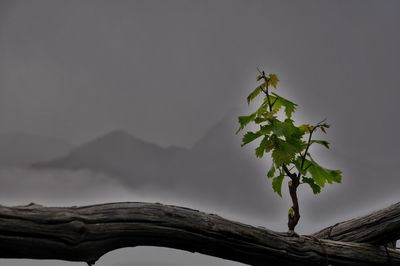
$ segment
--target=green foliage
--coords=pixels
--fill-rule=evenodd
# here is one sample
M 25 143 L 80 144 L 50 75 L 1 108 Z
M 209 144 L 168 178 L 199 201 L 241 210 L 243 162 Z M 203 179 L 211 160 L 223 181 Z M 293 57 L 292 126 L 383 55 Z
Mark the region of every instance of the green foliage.
M 306 159 L 310 166 L 307 168 L 307 172 L 311 174 L 312 177 L 316 184 L 322 188 L 325 184 L 326 181 L 327 183 L 332 184 L 333 182 L 340 183 L 341 181 L 341 171 L 339 170 L 335 170 L 327 169 L 321 166 L 317 163 L 310 157 L 310 161 Z
M 276 170 L 274 165 L 273 163 L 270 169 L 267 173 L 267 177 L 271 178 L 275 176 L 275 172 Z
M 312 144 L 316 143 L 322 145 L 328 149 L 329 149 L 329 144 L 330 146 L 329 142 L 328 142 L 324 140 L 312 140 L 311 143 Z
M 238 129 L 237 133 L 241 130 L 251 122 L 255 120 L 256 114 L 252 114 L 248 116 L 240 116 L 238 119 L 240 124 L 240 128 Z
M 270 74 L 268 78 L 268 84 L 273 87 L 276 88 L 277 88 L 277 83 L 278 85 L 279 80 L 276 74 Z
M 304 183 L 308 184 L 311 188 L 314 194 L 316 194 L 320 193 L 321 189 L 321 187 L 316 184 L 313 178 L 303 177 L 302 179 L 303 183 Z
M 255 132 L 248 132 L 243 136 L 242 141 L 242 146 L 243 146 L 253 141 L 262 135 L 258 132 L 254 133 Z
M 280 96 L 275 93 L 271 93 L 273 94 L 270 96 L 272 108 L 274 110 L 280 111 L 279 110 L 282 106 L 285 107 L 285 112 L 286 116 L 290 119 L 297 106 L 298 105 Z
M 247 96 L 248 105 L 262 94 L 264 98 L 262 102 L 256 111 L 249 115 L 238 117 L 240 126 L 237 132 L 238 133 L 251 123 L 259 126 L 258 130 L 254 132 L 247 132 L 242 139 L 242 146 L 246 145 L 258 139 L 261 139 L 255 151 L 257 157 L 262 158 L 266 153 L 270 153 L 273 161 L 271 168 L 267 173 L 268 178 L 272 178 L 272 185 L 273 189 L 278 195 L 282 196 L 282 183 L 285 176 L 296 177 L 300 183 L 309 185 L 314 194 L 318 194 L 326 183 L 341 183 L 341 171 L 324 168 L 314 161 L 310 154 L 309 149 L 313 144 L 320 144 L 329 150 L 329 141 L 318 139 L 312 139 L 314 133 L 318 131 L 325 133 L 330 126 L 323 121 L 314 125 L 310 124 L 295 125 L 292 117 L 297 108 L 297 104 L 273 92 L 269 91 L 271 87 L 277 90 L 279 80 L 276 74 L 272 74 L 266 75 L 264 71 L 260 71 L 256 79 L 262 83 Z M 289 172 L 294 168 L 296 172 Z
M 249 103 L 250 105 L 250 102 L 260 94 L 263 90 L 263 88 L 265 84 L 260 84 L 262 85 L 258 86 L 252 93 L 251 92 L 247 98 L 248 105 Z
M 272 183 L 273 190 L 280 196 L 282 197 L 281 189 L 283 180 L 284 179 L 284 175 L 282 174 L 279 175 L 273 178 Z

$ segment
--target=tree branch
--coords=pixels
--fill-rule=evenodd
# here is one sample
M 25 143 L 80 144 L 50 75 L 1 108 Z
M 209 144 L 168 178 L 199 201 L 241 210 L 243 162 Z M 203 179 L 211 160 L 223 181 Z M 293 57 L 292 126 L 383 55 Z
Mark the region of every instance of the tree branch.
M 82 261 L 92 264 L 109 251 L 123 247 L 150 246 L 166 247 L 201 253 L 221 258 L 240 262 L 251 265 L 289 265 L 305 266 L 327 264 L 327 258 L 332 265 L 400 265 L 400 252 L 392 249 L 385 250 L 381 247 L 365 244 L 339 242 L 328 240 L 320 240 L 310 237 L 290 237 L 284 234 L 227 220 L 218 216 L 180 207 L 159 204 L 141 203 L 112 203 L 89 206 L 62 208 L 33 205 L 14 207 L 0 206 L 0 258 L 56 259 L 70 261 Z
M 321 230 L 313 234 L 313 236 L 322 239 L 329 239 L 337 241 L 349 242 L 366 243 L 378 244 L 380 245 L 392 242 L 400 239 L 400 202 L 378 211 L 376 211 L 370 214 L 346 221 L 334 225 Z
M 290 171 L 284 163 L 282 166 L 282 167 L 286 175 L 293 180 L 298 179 L 298 176 L 295 174 L 290 172 Z

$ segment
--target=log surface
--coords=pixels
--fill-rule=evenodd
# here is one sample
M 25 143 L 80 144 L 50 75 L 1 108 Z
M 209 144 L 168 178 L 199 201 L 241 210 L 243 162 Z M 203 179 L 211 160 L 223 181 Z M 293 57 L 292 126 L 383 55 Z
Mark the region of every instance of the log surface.
M 80 261 L 92 264 L 109 251 L 124 247 L 147 246 L 165 247 L 200 253 L 252 265 L 327 265 L 328 261 L 331 265 L 400 265 L 400 252 L 395 250 L 369 244 L 347 243 L 329 240 L 320 240 L 309 236 L 290 237 L 285 234 L 228 220 L 215 215 L 175 206 L 147 203 L 111 203 L 80 207 L 46 207 L 35 205 L 12 207 L 0 206 L 0 258 L 55 259 L 69 261 Z
M 314 237 L 346 242 L 367 243 L 377 244 L 380 245 L 394 242 L 400 238 L 400 203 L 396 203 L 388 207 L 371 213 L 367 215 L 363 216 L 339 223 L 321 230 L 313 234 Z

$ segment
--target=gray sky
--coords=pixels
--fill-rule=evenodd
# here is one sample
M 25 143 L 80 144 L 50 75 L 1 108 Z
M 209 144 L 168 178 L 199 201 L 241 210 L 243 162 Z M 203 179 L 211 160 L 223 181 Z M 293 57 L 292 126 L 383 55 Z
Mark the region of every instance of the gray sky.
M 206 1 L 194 3 L 185 1 L 98 1 L 52 1 L 2 1 L 0 28 L 0 131 L 26 131 L 59 137 L 78 143 L 116 128 L 126 129 L 139 137 L 165 145 L 176 144 L 190 146 L 203 135 L 206 130 L 234 107 L 245 106 L 244 98 L 255 83 L 256 67 L 263 67 L 268 71 L 277 73 L 282 81 L 281 92 L 300 104 L 299 113 L 312 122 L 326 116 L 334 126 L 330 135 L 341 142 L 347 139 L 359 148 L 371 147 L 383 153 L 391 138 L 398 135 L 399 127 L 393 125 L 395 120 L 399 61 L 398 1 L 360 1 L 342 2 L 312 1 L 293 3 L 286 1 Z M 369 145 L 362 145 L 373 136 L 380 136 L 384 133 L 386 137 L 380 141 L 369 141 Z
M 13 1 L 1 0 L 0 5 L 0 132 L 24 132 L 60 138 L 77 145 L 115 129 L 124 129 L 139 138 L 165 146 L 174 145 L 191 147 L 214 125 L 236 108 L 246 111 L 245 97 L 255 85 L 256 66 L 277 74 L 281 81 L 278 91 L 299 104 L 296 118 L 303 122 L 317 122 L 326 117 L 332 126 L 328 136 L 333 148 L 333 154 L 321 153 L 323 160 L 343 170 L 348 181 L 347 191 L 365 188 L 368 193 L 379 198 L 374 206 L 363 206 L 362 211 L 383 206 L 392 200 L 398 200 L 400 181 L 395 167 L 400 161 L 398 137 L 400 133 L 398 104 L 400 77 L 400 1 L 179 1 Z M 334 188 L 327 198 L 341 202 Z M 0 265 L 13 266 L 22 263 L 2 260 Z M 184 258 L 183 266 L 193 257 Z M 209 260 L 198 264 L 213 265 Z M 28 261 L 26 265 L 39 265 Z M 333 215 L 341 209 L 338 205 Z M 214 265 L 221 265 L 217 259 Z

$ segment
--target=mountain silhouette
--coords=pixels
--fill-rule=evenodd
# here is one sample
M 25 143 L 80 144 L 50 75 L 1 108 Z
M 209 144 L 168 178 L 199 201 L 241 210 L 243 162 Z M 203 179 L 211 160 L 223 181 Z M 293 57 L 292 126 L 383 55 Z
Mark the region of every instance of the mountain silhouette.
M 257 218 L 268 219 L 268 224 L 286 220 L 286 211 L 290 203 L 286 184 L 282 186 L 284 201 L 272 191 L 270 182 L 266 176 L 266 171 L 272 162 L 268 158 L 257 159 L 254 154 L 254 145 L 239 146 L 241 135 L 234 135 L 237 129 L 236 114 L 232 113 L 216 124 L 190 149 L 175 147 L 164 148 L 137 138 L 124 131 L 114 131 L 74 149 L 67 155 L 54 160 L 33 164 L 34 169 L 65 169 L 69 170 L 86 169 L 96 172 L 106 173 L 129 189 L 147 193 L 159 193 L 167 199 L 170 195 L 176 202 L 185 201 L 182 205 L 194 202 L 199 205 L 206 206 L 231 213 L 238 213 Z M 381 167 L 370 166 L 351 157 L 347 157 L 333 149 L 326 155 L 322 154 L 317 158 L 329 167 L 339 165 L 344 173 L 343 184 L 325 187 L 323 192 L 317 196 L 313 195 L 309 187 L 303 185 L 299 191 L 303 215 L 301 227 L 306 227 L 316 221 L 330 223 L 334 213 L 352 214 L 354 210 L 373 205 L 377 197 L 388 201 L 395 197 L 397 188 L 394 184 L 397 177 Z M 360 186 L 365 180 L 369 180 L 367 186 Z M 382 191 L 386 192 L 385 197 L 381 195 Z M 356 199 L 349 202 L 348 198 Z
M 240 146 L 240 136 L 234 135 L 237 128 L 236 116 L 231 114 L 214 126 L 190 149 L 175 147 L 164 148 L 137 138 L 125 131 L 114 131 L 74 149 L 66 156 L 50 161 L 33 164 L 32 167 L 38 169 L 68 169 L 72 170 L 83 169 L 106 173 L 133 189 L 151 188 L 162 193 L 183 199 L 188 198 L 206 204 L 220 205 L 225 208 L 251 211 L 258 210 L 272 213 L 275 209 L 264 203 L 276 201 L 277 197 L 273 194 L 265 179 L 265 164 L 269 165 L 268 161 L 263 162 L 245 154 Z M 247 147 L 247 152 L 254 152 Z
M 159 181 L 159 176 L 163 173 L 168 164 L 176 157 L 186 153 L 185 149 L 176 147 L 164 148 L 152 143 L 141 140 L 122 130 L 115 130 L 92 141 L 88 142 L 73 150 L 66 156 L 47 162 L 36 163 L 32 165 L 33 168 L 40 169 L 48 168 L 78 170 L 79 169 L 86 169 L 98 172 L 103 172 L 116 177 L 135 188 L 159 182 L 165 183 L 170 182 L 165 175 L 163 179 Z

